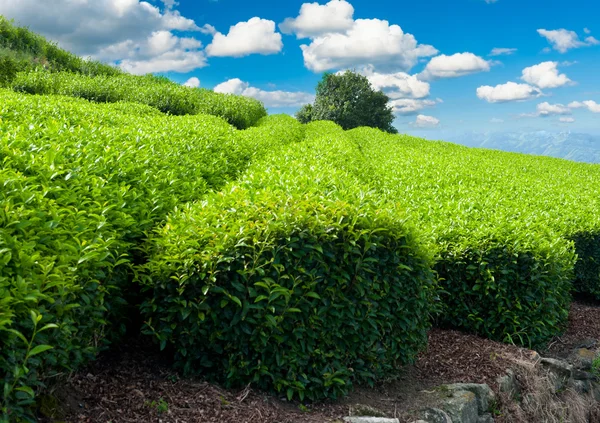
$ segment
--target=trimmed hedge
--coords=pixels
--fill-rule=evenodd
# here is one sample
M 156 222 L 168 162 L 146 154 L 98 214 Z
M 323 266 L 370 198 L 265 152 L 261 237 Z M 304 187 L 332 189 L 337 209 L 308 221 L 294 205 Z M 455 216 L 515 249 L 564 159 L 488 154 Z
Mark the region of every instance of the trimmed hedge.
M 150 75 L 138 76 L 125 74 L 116 76 L 89 76 L 65 72 L 48 72 L 40 70 L 33 72 L 19 72 L 11 83 L 14 91 L 47 96 L 51 94 L 82 98 L 95 102 L 116 102 L 121 101 L 145 104 L 172 115 L 187 115 L 206 114 L 221 117 L 239 129 L 244 129 L 254 125 L 267 113 L 261 102 L 247 97 L 217 93 L 204 89 L 186 87 L 172 82 L 165 78 Z
M 592 211 L 596 202 L 586 191 L 595 192 L 588 183 L 592 175 L 600 176 L 598 167 L 561 160 L 469 148 L 442 142 L 432 142 L 404 136 L 389 135 L 377 130 L 362 128 L 348 131 L 372 166 L 371 183 L 389 201 L 401 200 L 409 214 L 429 238 L 438 258 L 435 268 L 440 277 L 442 314 L 438 316 L 438 324 L 465 329 L 493 339 L 537 346 L 562 332 L 567 320 L 576 256 L 570 233 L 574 229 L 593 228 L 599 220 Z M 592 271 L 579 273 L 580 277 L 593 278 Z M 580 256 L 578 263 L 590 262 Z
M 125 298 L 130 297 L 132 268 L 145 262 L 145 235 L 178 204 L 199 199 L 211 191 L 220 189 L 243 172 L 254 157 L 284 141 L 277 131 L 242 143 L 240 134 L 222 119 L 212 116 L 166 116 L 149 106 L 121 103 L 97 105 L 78 99 L 49 96 L 31 96 L 0 90 L 0 212 L 0 377 L 9 385 L 0 397 L 0 416 L 24 416 L 35 394 L 51 381 L 47 376 L 78 368 L 123 331 L 122 312 Z M 38 334 L 34 331 L 49 324 L 49 328 Z M 44 345 L 54 348 L 39 347 L 31 357 L 31 349 Z
M 400 365 L 410 362 L 426 344 L 434 285 L 430 257 L 400 212 L 362 189 L 358 180 L 343 168 L 345 155 L 359 155 L 354 145 L 346 139 L 325 130 L 316 138 L 312 137 L 254 162 L 240 181 L 198 203 L 188 205 L 169 216 L 166 224 L 153 236 L 154 254 L 147 267 L 149 274 L 145 284 L 151 298 L 142 306 L 149 333 L 155 335 L 163 348 L 169 346 L 175 351 L 175 363 L 187 373 L 199 373 L 230 386 L 241 386 L 249 383 L 302 399 L 336 398 L 346 393 L 353 383 L 370 383 L 397 374 Z

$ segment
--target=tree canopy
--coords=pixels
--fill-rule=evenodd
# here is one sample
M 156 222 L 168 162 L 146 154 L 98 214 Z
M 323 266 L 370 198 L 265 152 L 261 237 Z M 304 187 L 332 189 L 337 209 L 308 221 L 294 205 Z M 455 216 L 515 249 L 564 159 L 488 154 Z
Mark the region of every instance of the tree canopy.
M 392 108 L 388 106 L 389 98 L 381 91 L 374 90 L 366 77 L 351 71 L 347 71 L 342 74 L 325 73 L 316 88 L 316 98 L 313 105 L 304 105 L 296 114 L 296 118 L 303 123 L 319 120 L 332 120 L 346 130 L 362 126 L 374 127 L 392 133 L 398 132 L 392 125 L 394 118 Z

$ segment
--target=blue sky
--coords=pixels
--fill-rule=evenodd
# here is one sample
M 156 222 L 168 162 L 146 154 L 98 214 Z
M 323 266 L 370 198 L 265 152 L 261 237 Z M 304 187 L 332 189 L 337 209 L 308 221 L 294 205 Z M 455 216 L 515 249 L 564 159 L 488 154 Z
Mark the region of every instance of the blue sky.
M 163 74 L 178 82 L 256 97 L 264 101 L 271 113 L 294 113 L 302 103 L 311 101 L 315 86 L 324 71 L 354 69 L 366 75 L 376 87 L 389 94 L 396 114 L 395 126 L 401 131 L 434 138 L 458 131 L 511 131 L 540 130 L 600 133 L 600 28 L 596 16 L 600 16 L 600 2 L 588 0 L 452 0 L 391 1 L 387 0 L 337 0 L 305 3 L 301 1 L 174 0 L 3 0 L 0 4 L 0 13 L 47 36 L 72 51 L 116 64 L 133 73 L 153 72 Z

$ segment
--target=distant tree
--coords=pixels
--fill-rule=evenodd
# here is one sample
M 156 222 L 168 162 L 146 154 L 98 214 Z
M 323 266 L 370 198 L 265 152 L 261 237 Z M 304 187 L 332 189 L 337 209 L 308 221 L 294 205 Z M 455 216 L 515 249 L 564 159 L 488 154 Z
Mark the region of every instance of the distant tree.
M 392 109 L 388 106 L 389 98 L 381 91 L 374 90 L 366 77 L 351 71 L 347 71 L 342 74 L 325 73 L 322 79 L 317 85 L 314 105 L 304 105 L 296 114 L 296 118 L 303 123 L 319 120 L 332 120 L 344 129 L 350 129 L 361 126 L 373 127 L 392 133 L 398 133 L 392 125 L 394 118 Z

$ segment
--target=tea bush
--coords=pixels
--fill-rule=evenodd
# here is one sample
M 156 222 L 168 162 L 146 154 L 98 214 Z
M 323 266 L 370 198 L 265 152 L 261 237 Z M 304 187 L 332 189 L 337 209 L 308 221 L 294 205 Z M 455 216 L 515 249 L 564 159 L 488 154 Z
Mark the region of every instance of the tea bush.
M 12 82 L 12 87 L 15 91 L 42 95 L 55 94 L 82 98 L 96 102 L 112 102 L 123 101 L 145 104 L 172 115 L 186 115 L 207 114 L 221 117 L 241 130 L 257 123 L 267 112 L 260 101 L 241 96 L 216 93 L 209 90 L 182 86 L 166 79 L 150 75 L 144 76 L 124 75 L 112 76 L 90 76 L 65 72 L 48 72 L 39 70 L 34 72 L 18 72 Z
M 0 15 L 0 86 L 11 82 L 15 75 L 14 68 L 18 71 L 27 71 L 41 67 L 53 71 L 66 71 L 88 75 L 116 75 L 124 73 L 117 68 L 95 61 L 82 59 L 76 55 L 59 48 L 56 44 L 48 41 L 40 35 L 35 33 L 24 27 L 17 27 L 11 21 Z
M 315 131 L 319 124 L 311 124 L 311 134 L 322 133 L 256 160 L 240 180 L 200 202 L 189 204 L 170 215 L 165 225 L 153 237 L 154 253 L 148 265 L 149 276 L 145 283 L 151 297 L 141 308 L 150 333 L 155 335 L 163 347 L 170 346 L 175 352 L 175 363 L 187 373 L 200 373 L 231 386 L 253 385 L 302 399 L 336 398 L 346 393 L 353 383 L 369 383 L 398 373 L 398 367 L 413 360 L 426 344 L 434 285 L 430 257 L 400 212 L 363 189 L 354 175 L 343 168 L 346 156 L 361 156 L 353 144 L 342 136 L 327 134 L 326 125 Z
M 166 116 L 149 106 L 121 103 L 97 105 L 78 99 L 50 96 L 31 96 L 0 89 L 0 212 L 0 374 L 6 385 L 0 406 L 2 414 L 20 415 L 51 375 L 76 368 L 91 358 L 123 329 L 121 316 L 124 300 L 129 296 L 132 266 L 144 263 L 145 235 L 178 204 L 202 198 L 209 191 L 218 190 L 245 170 L 252 158 L 284 141 L 277 131 L 244 143 L 238 142 L 239 133 L 222 119 L 207 115 L 185 116 Z M 48 327 L 33 338 L 35 330 Z M 117 326 L 107 326 L 110 321 Z
M 401 201 L 414 221 L 427 236 L 436 250 L 437 260 L 435 268 L 440 277 L 442 310 L 439 320 L 440 324 L 466 329 L 497 340 L 517 342 L 528 346 L 541 344 L 562 331 L 566 322 L 574 273 L 585 262 L 589 271 L 579 271 L 575 283 L 585 277 L 598 287 L 598 275 L 581 248 L 574 248 L 573 235 L 589 228 L 590 234 L 600 228 L 599 219 L 593 211 L 597 206 L 597 192 L 592 181 L 600 176 L 599 167 L 560 160 L 469 148 L 442 142 L 432 142 L 404 136 L 390 136 L 374 129 L 360 128 L 348 132 L 372 166 L 371 182 L 388 201 Z

